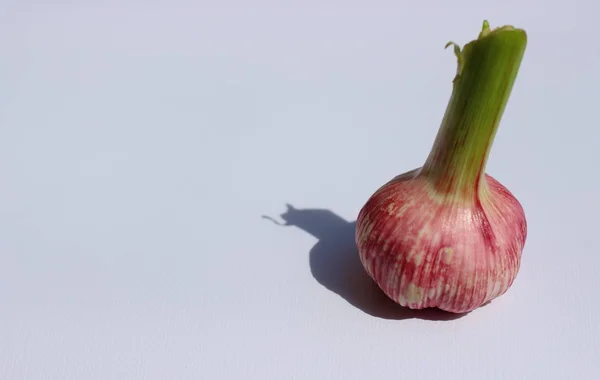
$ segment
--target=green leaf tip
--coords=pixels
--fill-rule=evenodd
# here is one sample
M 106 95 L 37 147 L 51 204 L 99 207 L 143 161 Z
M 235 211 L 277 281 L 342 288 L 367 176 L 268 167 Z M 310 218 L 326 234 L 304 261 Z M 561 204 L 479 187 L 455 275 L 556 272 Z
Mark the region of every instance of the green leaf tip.
M 478 38 L 471 41 L 464 45 L 462 48 L 457 44 L 451 41 L 445 45 L 445 49 L 451 46 L 453 46 L 454 53 L 457 59 L 457 70 L 456 75 L 452 82 L 455 82 L 461 75 L 465 65 L 465 56 L 466 52 L 472 49 L 473 45 L 479 43 L 482 39 L 507 31 L 520 31 L 527 39 L 525 31 L 521 29 L 517 29 L 510 25 L 507 25 L 491 29 L 488 20 L 484 20 L 482 24 L 481 32 L 479 33 Z
M 446 50 L 449 46 L 453 46 L 454 53 L 457 59 L 457 71 L 455 79 L 459 76 L 462 70 L 463 65 L 463 61 L 461 49 L 459 45 L 451 41 L 450 41 L 444 46 Z
M 480 38 L 484 37 L 490 33 L 490 26 L 488 21 L 484 19 L 482 29 L 480 33 L 478 38 Z

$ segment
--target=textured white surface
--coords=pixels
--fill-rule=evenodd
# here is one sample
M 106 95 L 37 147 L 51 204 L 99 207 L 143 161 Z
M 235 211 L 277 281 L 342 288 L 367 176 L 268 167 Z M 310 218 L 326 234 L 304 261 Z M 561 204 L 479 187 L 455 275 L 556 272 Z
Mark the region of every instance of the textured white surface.
M 439 1 L 416 7 L 412 1 L 342 2 L 288 1 L 286 8 L 263 1 L 248 5 L 239 1 L 188 4 L 147 2 L 11 2 L 0 15 L 0 379 L 421 379 L 598 379 L 598 360 L 600 296 L 598 235 L 600 204 L 600 129 L 597 124 L 600 54 L 595 1 Z M 442 48 L 449 39 L 462 45 L 476 36 L 485 17 L 494 26 L 507 23 L 528 29 L 529 47 L 489 159 L 488 171 L 516 195 L 526 210 L 530 229 L 521 269 L 514 286 L 500 299 L 460 319 L 441 321 L 396 310 L 368 289 L 352 251 L 352 224 L 361 206 L 375 189 L 397 174 L 421 165 L 427 156 L 447 102 L 456 65 L 452 52 Z M 292 211 L 297 226 L 281 227 L 260 216 L 280 217 L 287 201 L 297 208 L 323 211 Z

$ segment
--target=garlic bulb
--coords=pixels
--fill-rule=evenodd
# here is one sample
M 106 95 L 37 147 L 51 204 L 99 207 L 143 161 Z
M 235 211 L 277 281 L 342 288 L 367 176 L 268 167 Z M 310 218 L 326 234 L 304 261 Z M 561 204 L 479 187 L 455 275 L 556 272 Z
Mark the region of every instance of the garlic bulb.
M 485 167 L 497 128 L 507 103 L 525 51 L 527 36 L 524 30 L 506 26 L 490 30 L 487 20 L 478 38 L 461 48 L 452 43 L 458 59 L 458 66 L 449 103 L 431 151 L 423 166 L 394 178 L 376 191 L 362 208 L 357 219 L 356 240 L 362 265 L 386 295 L 401 305 L 414 309 L 433 307 L 456 313 L 468 312 L 505 293 L 516 279 L 527 234 L 527 224 L 522 205 L 501 183 L 485 173 Z

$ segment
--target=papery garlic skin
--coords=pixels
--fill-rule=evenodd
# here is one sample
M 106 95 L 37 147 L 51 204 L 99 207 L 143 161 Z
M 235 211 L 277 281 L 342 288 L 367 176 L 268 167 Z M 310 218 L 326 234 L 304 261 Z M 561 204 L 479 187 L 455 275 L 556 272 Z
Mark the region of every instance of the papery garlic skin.
M 453 201 L 436 194 L 428 178 L 420 174 L 418 169 L 394 179 L 379 189 L 367 202 L 358 216 L 356 241 L 363 266 L 387 296 L 401 305 L 414 309 L 434 307 L 451 312 L 462 313 L 470 311 L 505 293 L 512 284 L 519 270 L 522 252 L 527 234 L 527 225 L 523 208 L 516 198 L 502 185 L 490 176 L 485 176 L 485 187 L 473 202 Z

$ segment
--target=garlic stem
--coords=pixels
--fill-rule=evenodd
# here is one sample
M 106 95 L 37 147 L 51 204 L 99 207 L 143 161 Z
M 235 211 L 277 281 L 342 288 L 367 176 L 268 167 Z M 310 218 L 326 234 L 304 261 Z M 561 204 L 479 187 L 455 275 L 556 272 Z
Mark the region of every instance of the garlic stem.
M 429 177 L 437 193 L 459 201 L 472 201 L 486 191 L 484 177 L 486 164 L 496 132 L 507 103 L 523 57 L 527 42 L 527 36 L 524 30 L 506 26 L 490 30 L 488 22 L 484 21 L 482 30 L 478 38 L 466 44 L 462 50 L 452 42 L 446 46 L 453 45 L 458 62 L 457 74 L 453 82 L 453 90 L 437 136 L 430 153 L 421 171 L 422 175 Z

